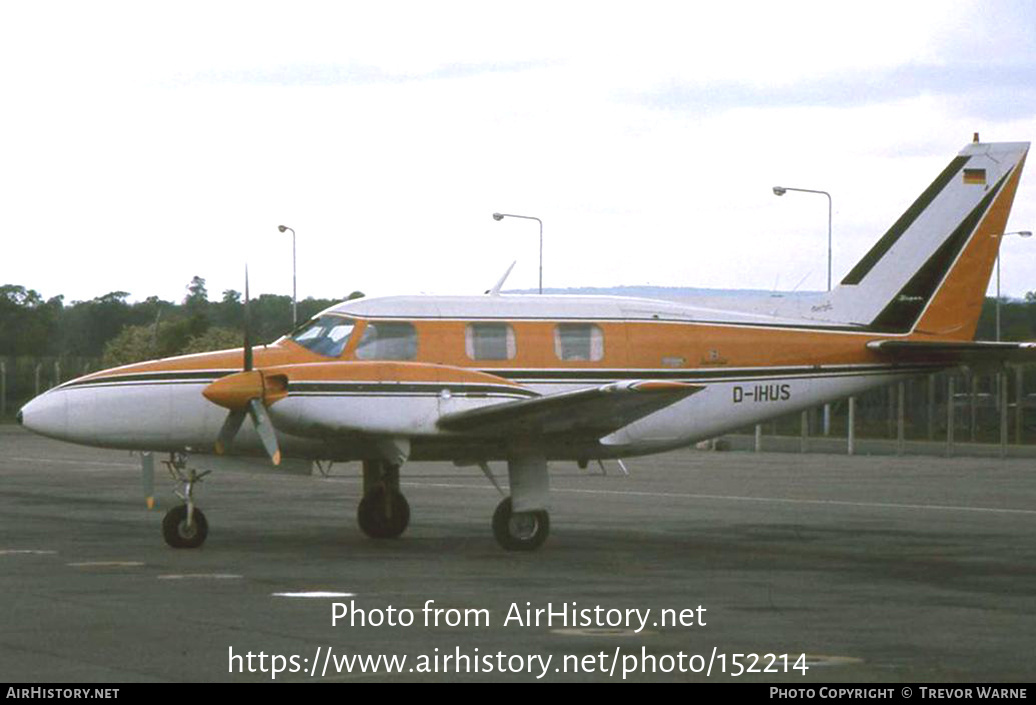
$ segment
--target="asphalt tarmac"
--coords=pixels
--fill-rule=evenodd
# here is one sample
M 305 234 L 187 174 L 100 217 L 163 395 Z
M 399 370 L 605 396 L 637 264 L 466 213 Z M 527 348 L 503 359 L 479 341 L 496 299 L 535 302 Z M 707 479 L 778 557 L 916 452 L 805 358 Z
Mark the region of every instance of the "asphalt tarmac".
M 159 474 L 159 509 L 144 509 L 137 459 L 126 453 L 77 447 L 32 436 L 19 427 L 0 426 L 0 682 L 401 681 L 762 681 L 786 683 L 1032 681 L 1036 648 L 1036 468 L 1031 460 L 726 453 L 689 450 L 628 461 L 629 478 L 610 462 L 607 475 L 561 463 L 552 466 L 552 537 L 535 553 L 508 553 L 497 547 L 488 524 L 500 496 L 477 469 L 415 463 L 403 468 L 403 487 L 412 508 L 411 528 L 397 541 L 365 539 L 354 522 L 361 484 L 357 465 L 334 466 L 331 478 L 238 473 L 208 476 L 196 495 L 210 525 L 207 543 L 198 550 L 172 550 L 161 540 L 161 516 L 177 501 Z M 336 603 L 339 611 L 383 623 L 378 626 L 331 622 Z M 396 670 L 353 658 L 405 655 Z

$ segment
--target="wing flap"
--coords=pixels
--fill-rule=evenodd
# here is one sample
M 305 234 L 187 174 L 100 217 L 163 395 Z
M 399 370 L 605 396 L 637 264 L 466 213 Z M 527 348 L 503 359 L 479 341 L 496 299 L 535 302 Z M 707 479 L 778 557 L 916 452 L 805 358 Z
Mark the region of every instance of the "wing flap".
M 498 436 L 523 437 L 559 434 L 578 434 L 596 437 L 603 436 L 702 390 L 703 386 L 679 382 L 643 380 L 612 383 L 597 387 L 496 404 L 445 415 L 437 421 L 439 428 L 447 431 L 494 437 Z

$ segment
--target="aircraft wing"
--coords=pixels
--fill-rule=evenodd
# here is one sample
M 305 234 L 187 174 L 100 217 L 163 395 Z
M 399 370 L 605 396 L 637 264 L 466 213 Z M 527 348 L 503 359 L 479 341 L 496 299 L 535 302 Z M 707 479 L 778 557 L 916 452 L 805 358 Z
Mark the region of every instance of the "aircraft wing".
M 442 430 L 486 436 L 539 436 L 566 433 L 603 436 L 702 390 L 703 386 L 671 381 L 624 381 L 591 388 L 497 404 L 445 415 L 437 423 Z
M 878 340 L 867 343 L 869 349 L 903 362 L 929 362 L 976 365 L 1007 363 L 1036 362 L 1036 342 L 938 342 L 903 340 Z

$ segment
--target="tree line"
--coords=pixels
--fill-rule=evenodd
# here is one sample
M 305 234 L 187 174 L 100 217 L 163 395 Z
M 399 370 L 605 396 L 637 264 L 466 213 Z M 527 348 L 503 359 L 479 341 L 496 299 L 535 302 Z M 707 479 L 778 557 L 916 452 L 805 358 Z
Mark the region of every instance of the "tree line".
M 186 295 L 181 302 L 169 302 L 153 296 L 131 304 L 128 291 L 113 291 L 90 300 L 66 304 L 62 295 L 46 299 L 36 291 L 21 285 L 7 284 L 0 286 L 0 357 L 56 357 L 101 358 L 103 367 L 160 357 L 242 346 L 245 311 L 242 293 L 231 289 L 223 291 L 219 301 L 210 301 L 204 278 L 195 275 L 186 288 Z M 269 342 L 292 329 L 292 301 L 290 296 L 262 294 L 250 301 L 250 324 L 253 342 Z M 338 299 L 307 298 L 298 302 L 298 319 L 301 324 L 320 311 L 342 300 L 364 296 L 361 292 L 353 292 Z
M 66 304 L 62 295 L 46 299 L 35 290 L 12 284 L 0 285 L 0 357 L 71 357 L 100 359 L 104 367 L 147 359 L 240 346 L 243 340 L 244 306 L 242 293 L 232 289 L 225 290 L 218 301 L 210 301 L 204 278 L 195 275 L 185 289 L 187 294 L 179 303 L 152 297 L 130 304 L 128 291 L 113 291 L 90 300 Z M 262 294 L 251 300 L 251 329 L 254 342 L 269 342 L 290 331 L 292 326 L 292 301 L 289 295 Z M 1001 301 L 1001 338 L 1006 341 L 1036 340 L 1036 292 L 1029 292 L 1023 300 Z M 298 321 L 304 322 L 321 310 L 342 300 L 362 297 L 363 293 L 355 291 L 338 299 L 307 298 L 298 302 Z M 985 301 L 976 338 L 986 340 L 996 338 L 995 299 Z

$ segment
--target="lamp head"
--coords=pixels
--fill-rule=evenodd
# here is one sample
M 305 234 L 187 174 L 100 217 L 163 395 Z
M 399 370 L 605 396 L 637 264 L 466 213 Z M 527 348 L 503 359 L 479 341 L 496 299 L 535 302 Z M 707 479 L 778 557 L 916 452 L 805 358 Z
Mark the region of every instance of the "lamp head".
M 503 219 L 504 215 L 500 213 L 493 213 L 492 218 L 497 221 L 501 221 Z
M 283 233 L 287 230 L 287 226 L 283 225 L 279 225 L 278 228 L 278 230 L 282 233 Z
M 1032 237 L 1033 234 L 1032 231 L 1020 231 L 1016 234 L 1023 238 L 1027 238 Z
M 774 186 L 772 190 L 775 195 L 779 196 L 783 196 L 786 192 L 786 188 L 778 186 Z

